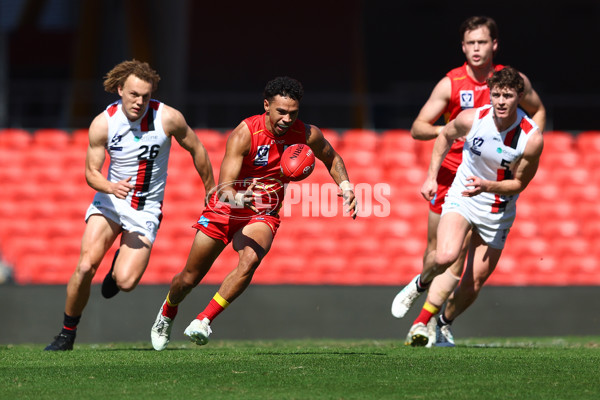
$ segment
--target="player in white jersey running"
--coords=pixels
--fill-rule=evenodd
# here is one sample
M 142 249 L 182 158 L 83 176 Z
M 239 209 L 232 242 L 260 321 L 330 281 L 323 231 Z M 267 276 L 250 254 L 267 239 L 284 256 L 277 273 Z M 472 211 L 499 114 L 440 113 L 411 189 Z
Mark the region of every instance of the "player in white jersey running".
M 192 155 L 193 163 L 203 182 L 207 195 L 215 185 L 212 168 L 207 152 L 196 134 L 187 124 L 182 114 L 177 110 L 150 98 L 156 88 L 161 77 L 146 63 L 134 60 L 121 62 L 105 76 L 104 87 L 107 92 L 118 93 L 121 99 L 110 105 L 94 119 L 89 128 L 89 144 L 86 157 L 85 174 L 88 185 L 98 191 L 86 214 L 86 227 L 82 238 L 79 262 L 68 283 L 62 330 L 45 349 L 53 351 L 72 350 L 78 323 L 89 299 L 91 283 L 102 260 L 120 234 L 120 246 L 115 256 L 111 269 L 104 280 L 102 288 L 103 297 L 109 298 L 121 291 L 131 291 L 137 286 L 148 264 L 151 251 L 162 216 L 162 205 L 167 175 L 167 169 L 172 137 Z M 103 177 L 102 170 L 107 151 L 110 158 L 108 177 Z
M 437 190 L 436 177 L 442 162 L 454 140 L 464 138 L 463 158 L 444 203 L 437 234 L 438 240 L 434 255 L 424 264 L 421 274 L 415 278 L 426 286 L 438 275 L 442 274 L 459 256 L 462 244 L 468 232 L 472 230 L 466 269 L 460 284 L 448 302 L 443 317 L 447 325 L 440 328 L 448 330 L 450 323 L 475 301 L 480 290 L 497 265 L 509 231 L 515 219 L 517 198 L 533 178 L 537 170 L 543 147 L 543 137 L 537 126 L 518 106 L 524 91 L 524 82 L 517 70 L 505 66 L 486 81 L 490 89 L 491 105 L 463 111 L 452 121 L 443 128 L 434 145 L 427 177 L 421 189 L 424 198 L 430 202 Z M 413 325 L 405 342 L 414 346 L 425 346 L 430 338 L 426 326 L 421 323 Z M 404 290 L 409 308 L 419 295 L 414 279 Z M 453 339 L 449 333 L 451 341 L 448 345 L 454 345 Z

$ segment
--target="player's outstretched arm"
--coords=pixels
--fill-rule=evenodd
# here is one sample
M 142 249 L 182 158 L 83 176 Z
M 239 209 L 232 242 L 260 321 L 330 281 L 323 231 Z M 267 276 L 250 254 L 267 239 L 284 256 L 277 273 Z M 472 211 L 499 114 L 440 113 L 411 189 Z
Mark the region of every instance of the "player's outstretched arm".
M 342 158 L 325 138 L 322 132 L 318 127 L 311 125 L 307 125 L 307 143 L 315 153 L 315 157 L 322 161 L 335 182 L 340 186 L 341 194 L 344 199 L 344 203 L 347 213 L 355 219 L 357 215 L 358 211 L 357 201 L 351 183 L 350 185 L 348 174 L 344 162 Z

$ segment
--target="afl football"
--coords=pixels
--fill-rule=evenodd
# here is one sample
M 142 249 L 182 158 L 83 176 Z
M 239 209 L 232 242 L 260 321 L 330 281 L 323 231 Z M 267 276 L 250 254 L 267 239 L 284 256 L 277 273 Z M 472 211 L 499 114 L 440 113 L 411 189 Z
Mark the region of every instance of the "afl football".
M 315 157 L 313 151 L 308 145 L 302 144 L 293 144 L 285 149 L 281 157 L 281 170 L 282 174 L 292 181 L 299 181 L 304 179 L 312 173 L 315 165 Z

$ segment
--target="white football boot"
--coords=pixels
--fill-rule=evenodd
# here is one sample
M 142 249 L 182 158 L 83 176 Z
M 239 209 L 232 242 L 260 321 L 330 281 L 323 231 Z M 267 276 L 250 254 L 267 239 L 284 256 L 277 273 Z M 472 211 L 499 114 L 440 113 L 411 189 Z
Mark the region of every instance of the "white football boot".
M 437 320 L 435 316 L 432 316 L 428 322 L 427 325 L 428 337 L 429 339 L 427 344 L 425 347 L 429 348 L 433 347 L 434 342 L 434 338 L 436 338 L 436 334 Z
M 205 345 L 209 340 L 209 336 L 212 332 L 209 324 L 210 322 L 208 318 L 204 318 L 203 320 L 195 319 L 191 322 L 189 326 L 185 329 L 184 334 L 189 337 L 191 342 L 195 343 L 198 345 Z
M 154 349 L 158 351 L 164 350 L 167 346 L 170 340 L 170 336 L 172 327 L 172 320 L 169 318 L 162 315 L 163 304 L 160 309 L 154 324 L 151 330 L 151 338 L 152 344 Z
M 436 341 L 435 346 L 440 347 L 455 347 L 454 337 L 453 336 L 450 325 L 446 325 L 440 326 L 436 324 Z
M 420 275 L 417 275 L 396 295 L 392 303 L 391 310 L 392 315 L 397 318 L 401 318 L 404 317 L 415 301 L 423 292 L 418 292 L 416 282 Z
M 415 347 L 422 347 L 427 345 L 429 341 L 428 332 L 427 326 L 421 322 L 420 322 L 413 325 L 410 329 L 405 342 L 405 345 L 409 345 Z

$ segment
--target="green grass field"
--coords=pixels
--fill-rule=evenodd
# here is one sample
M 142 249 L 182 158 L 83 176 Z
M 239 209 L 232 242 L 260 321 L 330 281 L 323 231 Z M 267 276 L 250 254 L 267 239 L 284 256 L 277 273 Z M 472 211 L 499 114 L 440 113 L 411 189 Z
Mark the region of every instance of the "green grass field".
M 77 344 L 74 351 L 57 353 L 42 351 L 44 345 L 0 345 L 0 399 L 255 399 L 579 399 L 600 399 L 600 337 L 568 337 L 563 338 L 515 338 L 458 340 L 456 348 L 410 348 L 397 341 L 342 340 L 220 341 L 214 341 L 203 347 L 184 342 L 171 343 L 167 350 L 160 352 L 152 350 L 150 343 Z

